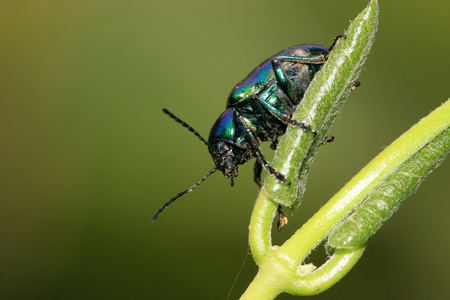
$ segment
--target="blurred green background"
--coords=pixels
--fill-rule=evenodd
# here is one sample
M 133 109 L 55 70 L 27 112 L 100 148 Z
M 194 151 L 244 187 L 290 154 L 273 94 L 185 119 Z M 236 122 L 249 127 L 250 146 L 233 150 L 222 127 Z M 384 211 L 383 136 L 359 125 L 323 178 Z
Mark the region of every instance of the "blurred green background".
M 248 253 L 247 234 L 250 214 L 258 189 L 253 182 L 252 163 L 242 167 L 233 189 L 220 173 L 213 176 L 194 192 L 183 197 L 152 225 L 151 216 L 163 203 L 198 180 L 214 166 L 205 146 L 194 136 L 160 111 L 165 106 L 207 137 L 212 124 L 224 109 L 229 91 L 259 63 L 277 51 L 296 44 L 311 43 L 328 46 L 369 2 L 352 0 L 332 1 L 126 1 L 41 0 L 37 1 L 3 1 L 0 5 L 0 133 L 1 137 L 0 268 L 0 299 L 225 299 L 231 290 L 230 299 L 238 299 L 258 270 Z M 288 237 L 374 156 L 403 132 L 449 97 L 450 2 L 446 0 L 414 1 L 380 1 L 380 25 L 374 46 L 360 78 L 362 86 L 349 97 L 331 132 L 337 141 L 322 148 L 313 166 L 303 204 L 295 213 L 289 212 L 290 222 L 282 233 L 274 232 L 274 244 L 280 244 Z M 361 261 L 340 283 L 315 298 L 320 299 L 438 299 L 449 294 L 450 262 L 448 257 L 450 218 L 450 165 L 448 159 L 423 184 L 371 241 Z M 270 159 L 272 152 L 267 145 L 262 149 Z M 242 270 L 232 291 L 232 285 L 243 263 Z M 287 294 L 276 299 L 295 299 Z M 319 254 L 311 259 L 324 259 Z

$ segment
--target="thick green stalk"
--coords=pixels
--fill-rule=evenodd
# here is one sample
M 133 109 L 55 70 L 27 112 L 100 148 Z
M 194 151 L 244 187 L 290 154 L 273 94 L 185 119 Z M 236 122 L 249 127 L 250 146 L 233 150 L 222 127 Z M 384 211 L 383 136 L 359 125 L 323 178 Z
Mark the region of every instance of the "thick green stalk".
M 373 43 L 378 22 L 378 1 L 371 1 L 367 8 L 358 16 L 345 33 L 348 39 L 341 39 L 326 63 L 311 83 L 300 105 L 294 114 L 293 119 L 307 123 L 318 132 L 317 136 L 306 134 L 297 128 L 289 127 L 281 139 L 271 166 L 287 176 L 292 185 L 282 183 L 272 176 L 267 177 L 262 193 L 266 193 L 270 198 L 284 206 L 296 209 L 300 204 L 305 188 L 308 171 L 322 143 L 344 102 L 351 90 L 354 83 L 357 79 Z
M 377 26 L 378 10 L 378 0 L 372 0 L 367 7 L 353 22 L 346 33 L 348 38 L 340 43 L 311 84 L 299 109 L 294 115 L 294 119 L 308 123 L 319 132 L 316 138 L 297 129 L 290 128 L 280 142 L 273 162 L 274 166 L 292 182 L 291 186 L 280 183 L 270 176 L 266 181 L 257 200 L 251 219 L 249 240 L 252 253 L 260 269 L 254 280 L 241 299 L 274 299 L 279 293 L 286 292 L 296 295 L 312 295 L 322 292 L 336 283 L 354 266 L 364 252 L 367 240 L 396 209 L 401 201 L 415 189 L 430 171 L 438 165 L 450 150 L 450 101 L 448 101 L 410 129 L 383 151 L 362 170 L 287 241 L 280 247 L 271 245 L 271 226 L 279 204 L 295 208 L 300 204 L 309 168 L 319 148 L 359 73 L 373 41 Z M 338 250 L 320 267 L 302 264 L 307 255 L 336 228 L 327 243 Z M 379 200 L 379 195 L 389 195 L 382 204 Z
M 253 212 L 250 227 L 250 246 L 255 260 L 261 268 L 258 274 L 241 299 L 272 299 L 278 294 L 284 291 L 288 291 L 294 294 L 312 294 L 317 293 L 331 286 L 346 274 L 362 255 L 364 248 L 337 251 L 322 267 L 313 272 L 314 266 L 301 266 L 299 261 L 292 260 L 295 256 L 284 246 L 278 249 L 271 246 L 271 227 L 278 203 L 292 207 L 298 206 L 300 197 L 303 192 L 308 169 L 321 144 L 359 73 L 373 42 L 378 22 L 378 0 L 372 0 L 367 7 L 355 20 L 346 32 L 347 39 L 341 41 L 319 73 L 312 82 L 304 98 L 300 107 L 294 114 L 293 119 L 309 123 L 318 133 L 316 138 L 297 129 L 289 129 L 280 142 L 273 163 L 276 168 L 284 174 L 293 183 L 289 186 L 281 184 L 269 177 L 261 191 Z M 304 252 L 298 243 L 295 247 L 306 256 L 312 248 Z M 278 251 L 283 248 L 289 251 Z
M 356 175 L 337 193 L 306 223 L 280 248 L 275 251 L 280 252 L 278 256 L 294 264 L 300 264 L 315 246 L 322 241 L 339 222 L 353 211 L 369 195 L 380 186 L 403 165 L 417 153 L 426 145 L 443 133 L 447 131 L 450 126 L 450 101 L 448 101 L 424 118 L 390 145 Z M 434 159 L 434 166 L 442 160 L 441 154 L 431 157 L 424 151 L 425 159 Z M 448 153 L 449 148 L 444 141 L 443 146 Z M 417 155 L 414 159 L 420 159 Z
M 428 174 L 434 170 L 443 160 L 450 151 L 450 129 L 447 128 L 408 159 L 386 178 L 364 201 L 353 214 L 335 228 L 328 239 L 328 245 L 334 248 L 351 248 L 356 247 L 367 242 L 370 237 L 373 236 L 386 220 L 390 218 L 404 200 L 415 191 Z M 448 115 L 440 115 L 444 119 L 450 119 L 450 110 L 447 109 Z M 436 120 L 441 124 L 445 124 L 445 120 Z M 444 107 L 450 107 L 450 101 L 448 101 Z M 416 137 L 421 138 L 423 134 Z
M 259 259 L 271 247 L 270 230 L 274 213 L 274 207 L 276 203 L 295 208 L 300 202 L 306 180 L 306 174 L 312 161 L 337 114 L 357 77 L 372 45 L 378 22 L 378 1 L 372 0 L 367 7 L 353 22 L 345 33 L 347 38 L 340 41 L 327 62 L 311 83 L 300 106 L 294 114 L 293 118 L 310 124 L 318 133 L 317 137 L 305 133 L 297 128 L 289 128 L 280 141 L 272 163 L 277 170 L 286 175 L 291 185 L 278 182 L 273 176 L 268 176 L 261 191 L 251 219 L 249 237 L 251 250 L 255 260 L 259 265 Z M 268 200 L 272 205 L 266 204 Z
M 365 203 L 361 204 L 369 196 L 367 203 L 371 209 L 376 221 L 385 220 L 385 215 L 390 215 L 396 210 L 398 202 L 412 192 L 429 172 L 439 164 L 450 150 L 450 99 L 415 125 L 390 145 L 366 166 L 284 244 L 280 247 L 265 246 L 265 253 L 258 253 L 259 259 L 260 271 L 244 295 L 242 299 L 273 299 L 274 294 L 284 292 L 299 295 L 314 295 L 330 287 L 343 277 L 356 263 L 363 253 L 367 239 L 379 226 L 373 229 L 370 222 L 363 218 L 358 220 L 363 226 L 368 225 L 368 229 L 361 227 L 356 230 L 345 230 L 346 226 L 352 226 L 354 222 L 350 217 L 336 232 L 344 232 L 330 237 L 329 245 L 340 249 L 323 265 L 317 269 L 313 266 L 301 264 L 312 249 L 329 234 L 340 221 L 356 209 L 355 216 L 361 207 L 365 216 Z M 372 205 L 370 196 L 378 194 L 373 191 L 382 191 L 381 195 L 394 194 L 387 200 L 394 201 L 394 205 Z M 263 198 L 270 205 L 271 217 L 265 216 L 260 210 L 259 215 L 263 221 L 259 225 L 270 231 L 269 219 L 273 216 L 276 210 L 276 203 Z M 266 235 L 264 245 L 270 237 Z M 400 195 L 400 200 L 394 198 Z M 258 298 L 251 297 L 258 294 Z

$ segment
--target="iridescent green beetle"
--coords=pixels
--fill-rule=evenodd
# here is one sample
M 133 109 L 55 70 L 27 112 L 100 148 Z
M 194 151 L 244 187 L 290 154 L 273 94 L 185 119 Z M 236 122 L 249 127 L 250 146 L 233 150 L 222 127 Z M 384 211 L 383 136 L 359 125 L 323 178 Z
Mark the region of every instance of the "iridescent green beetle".
M 338 35 L 329 48 L 316 45 L 298 45 L 284 50 L 270 57 L 253 70 L 247 77 L 236 85 L 229 95 L 225 112 L 221 114 L 211 129 L 208 142 L 190 126 L 165 109 L 163 111 L 192 132 L 207 145 L 216 166 L 207 175 L 190 188 L 178 194 L 162 206 L 153 217 L 153 222 L 165 208 L 181 196 L 191 191 L 217 170 L 222 171 L 225 177 L 230 179 L 232 187 L 234 183 L 234 177 L 238 176 L 238 164 L 244 164 L 252 158 L 256 157 L 254 168 L 254 181 L 261 187 L 261 175 L 262 167 L 282 182 L 290 184 L 284 175 L 276 171 L 264 157 L 259 147 L 261 141 L 272 141 L 272 148 L 275 148 L 280 135 L 284 134 L 288 125 L 299 127 L 306 132 L 316 133 L 309 125 L 292 119 L 291 118 L 294 111 L 300 103 L 311 81 L 325 62 L 340 39 L 346 35 Z M 285 215 L 279 210 L 281 219 Z

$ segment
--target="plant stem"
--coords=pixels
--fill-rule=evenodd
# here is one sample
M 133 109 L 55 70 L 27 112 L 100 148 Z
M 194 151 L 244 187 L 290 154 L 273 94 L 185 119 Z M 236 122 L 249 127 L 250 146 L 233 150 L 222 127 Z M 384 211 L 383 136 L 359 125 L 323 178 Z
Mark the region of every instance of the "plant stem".
M 279 182 L 271 176 L 267 177 L 264 185 L 259 194 L 250 223 L 250 247 L 256 261 L 259 265 L 260 257 L 264 256 L 271 247 L 270 229 L 276 203 L 295 208 L 299 203 L 306 180 L 306 174 L 309 167 L 332 123 L 358 75 L 373 42 L 378 22 L 378 0 L 372 0 L 364 11 L 355 19 L 346 32 L 347 39 L 340 41 L 326 63 L 310 85 L 302 102 L 292 118 L 309 123 L 315 128 L 319 134 L 313 142 L 313 134 L 306 134 L 297 128 L 288 128 L 287 132 L 281 139 L 272 164 L 277 170 L 286 175 L 291 182 L 290 186 Z
M 309 253 L 329 232 L 336 225 L 358 205 L 379 185 L 400 166 L 424 146 L 437 136 L 450 127 L 450 101 L 448 101 L 424 118 L 401 136 L 383 151 L 367 165 L 354 177 L 337 193 L 306 223 L 281 247 L 275 251 L 283 253 L 280 256 L 294 264 L 300 264 Z M 301 245 L 302 250 L 299 250 L 299 245 Z
M 346 33 L 347 39 L 338 45 L 328 61 L 314 79 L 293 118 L 310 124 L 319 133 L 316 138 L 297 129 L 289 128 L 281 140 L 272 164 L 293 183 L 289 186 L 269 176 L 259 194 L 250 222 L 249 243 L 254 258 L 260 269 L 254 280 L 240 299 L 272 299 L 283 292 L 299 295 L 313 295 L 325 290 L 333 285 L 344 276 L 356 263 L 364 252 L 367 239 L 375 231 L 366 231 L 365 235 L 356 243 L 339 246 L 333 255 L 319 269 L 312 265 L 302 265 L 303 261 L 315 247 L 329 235 L 332 230 L 376 190 L 383 186 L 387 179 L 394 177 L 399 180 L 408 180 L 409 176 L 395 177 L 396 172 L 403 172 L 401 166 L 408 166 L 407 162 L 413 162 L 412 157 L 427 156 L 430 161 L 430 167 L 422 168 L 427 173 L 441 161 L 450 148 L 445 134 L 450 126 L 450 101 L 448 101 L 419 122 L 395 141 L 367 165 L 285 243 L 281 247 L 271 245 L 271 235 L 272 223 L 279 204 L 294 208 L 299 205 L 305 187 L 308 170 L 319 148 L 359 73 L 373 42 L 378 21 L 378 0 L 371 0 L 367 7 L 350 26 Z M 437 144 L 442 145 L 442 152 L 438 155 L 430 155 L 420 149 L 431 149 Z M 354 239 L 345 232 L 344 237 L 345 241 Z M 417 180 L 411 186 L 415 188 L 421 181 Z M 431 144 L 432 140 L 440 143 Z M 339 240 L 336 244 L 342 244 Z

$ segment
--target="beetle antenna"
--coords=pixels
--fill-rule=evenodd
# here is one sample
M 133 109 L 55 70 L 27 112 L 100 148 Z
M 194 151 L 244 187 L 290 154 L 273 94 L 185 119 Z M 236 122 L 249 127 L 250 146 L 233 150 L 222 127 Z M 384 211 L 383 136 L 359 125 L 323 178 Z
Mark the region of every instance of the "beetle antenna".
M 216 168 L 213 168 L 211 171 L 198 182 L 192 186 L 188 189 L 178 194 L 163 205 L 156 213 L 153 217 L 152 219 L 153 223 L 157 218 L 170 204 L 183 195 L 190 192 L 196 187 L 202 183 L 203 181 L 217 170 Z
M 186 123 L 177 117 L 169 111 L 167 109 L 163 108 L 163 112 L 170 116 L 172 118 L 186 128 L 195 135 L 208 146 L 210 145 L 196 130 Z

